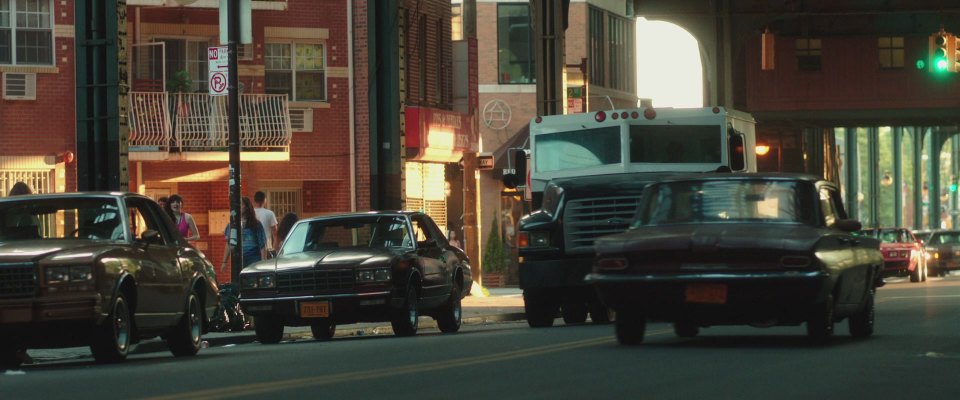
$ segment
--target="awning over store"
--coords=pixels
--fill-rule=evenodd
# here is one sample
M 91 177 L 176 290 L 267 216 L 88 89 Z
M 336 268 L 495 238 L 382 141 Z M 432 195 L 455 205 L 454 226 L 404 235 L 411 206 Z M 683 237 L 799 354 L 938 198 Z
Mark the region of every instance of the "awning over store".
M 457 162 L 461 159 L 464 152 L 476 152 L 479 146 L 471 115 L 459 113 L 454 111 L 417 107 L 405 107 L 407 159 L 411 161 L 447 162 Z
M 501 146 L 494 150 L 493 154 L 494 158 L 494 167 L 491 172 L 494 179 L 502 179 L 503 174 L 503 170 L 512 166 L 512 161 L 509 160 L 510 156 L 509 149 L 514 148 L 523 148 L 527 147 L 527 143 L 529 136 L 529 123 L 517 131 L 511 138 L 504 142 Z

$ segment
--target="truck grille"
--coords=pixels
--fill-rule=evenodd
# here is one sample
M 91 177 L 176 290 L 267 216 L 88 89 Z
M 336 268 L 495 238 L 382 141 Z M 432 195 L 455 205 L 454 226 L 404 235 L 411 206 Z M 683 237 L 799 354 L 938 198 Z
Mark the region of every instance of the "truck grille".
M 36 269 L 33 263 L 2 263 L 0 266 L 0 298 L 7 298 L 30 297 L 34 295 L 37 289 L 37 284 Z
M 564 228 L 564 243 L 567 254 L 575 254 L 592 253 L 595 239 L 601 236 L 623 232 L 627 229 L 635 214 L 640 197 L 622 196 L 614 197 L 571 200 L 566 205 L 563 218 Z
M 353 288 L 355 280 L 355 275 L 352 269 L 323 269 L 321 270 L 311 270 L 292 272 L 286 272 L 278 273 L 277 280 L 277 286 L 278 292 L 292 292 L 315 291 L 346 289 Z

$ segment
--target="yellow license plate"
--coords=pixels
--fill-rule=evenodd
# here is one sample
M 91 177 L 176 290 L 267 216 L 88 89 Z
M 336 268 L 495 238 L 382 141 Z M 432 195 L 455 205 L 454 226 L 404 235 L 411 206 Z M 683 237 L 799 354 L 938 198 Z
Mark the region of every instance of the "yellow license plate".
M 330 303 L 327 301 L 317 301 L 313 302 L 300 302 L 300 318 L 325 318 L 330 316 Z
M 726 304 L 727 300 L 727 285 L 723 284 L 690 284 L 686 286 L 685 295 L 685 301 L 689 303 L 722 304 Z

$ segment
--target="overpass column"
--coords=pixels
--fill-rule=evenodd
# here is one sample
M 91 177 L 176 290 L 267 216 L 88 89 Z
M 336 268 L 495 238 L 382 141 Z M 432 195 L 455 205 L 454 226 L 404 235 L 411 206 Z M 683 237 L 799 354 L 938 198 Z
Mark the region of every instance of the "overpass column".
M 535 37 L 535 60 L 537 72 L 537 115 L 559 115 L 564 113 L 563 98 L 565 94 L 563 78 L 563 69 L 565 65 L 565 48 L 564 3 L 569 4 L 569 0 L 530 0 L 533 17 Z
M 894 207 L 894 222 L 895 226 L 899 227 L 903 225 L 903 214 L 902 210 L 903 206 L 903 181 L 902 176 L 903 162 L 901 153 L 903 128 L 898 126 L 893 128 L 893 167 Z
M 927 179 L 928 195 L 927 193 L 928 207 L 928 221 L 929 227 L 935 229 L 940 228 L 940 194 L 939 171 L 940 167 L 939 158 L 940 147 L 939 132 L 929 127 L 924 129 L 929 130 L 926 140 L 926 146 L 928 158 Z
M 924 137 L 924 133 L 921 127 L 912 127 L 914 134 L 912 135 L 913 145 L 913 177 L 914 185 L 911 192 L 914 200 L 914 224 L 913 228 L 918 229 L 922 229 L 926 227 L 923 221 L 923 204 L 924 200 L 922 191 L 923 185 L 922 161 Z
M 843 161 L 847 167 L 846 172 L 846 180 L 847 186 L 845 190 L 848 216 L 850 218 L 859 219 L 859 203 L 858 199 L 859 187 L 859 178 L 858 151 L 858 144 L 855 129 L 848 127 L 844 129 L 844 140 L 847 147 Z

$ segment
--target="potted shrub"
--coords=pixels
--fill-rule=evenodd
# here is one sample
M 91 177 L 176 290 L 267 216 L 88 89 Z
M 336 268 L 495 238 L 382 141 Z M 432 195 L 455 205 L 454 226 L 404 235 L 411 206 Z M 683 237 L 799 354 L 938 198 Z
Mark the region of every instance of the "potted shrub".
M 481 282 L 484 286 L 491 287 L 501 287 L 505 284 L 504 280 L 507 264 L 507 255 L 505 251 L 499 227 L 498 218 L 495 217 L 492 222 L 492 226 L 487 241 L 482 260 L 481 271 Z

